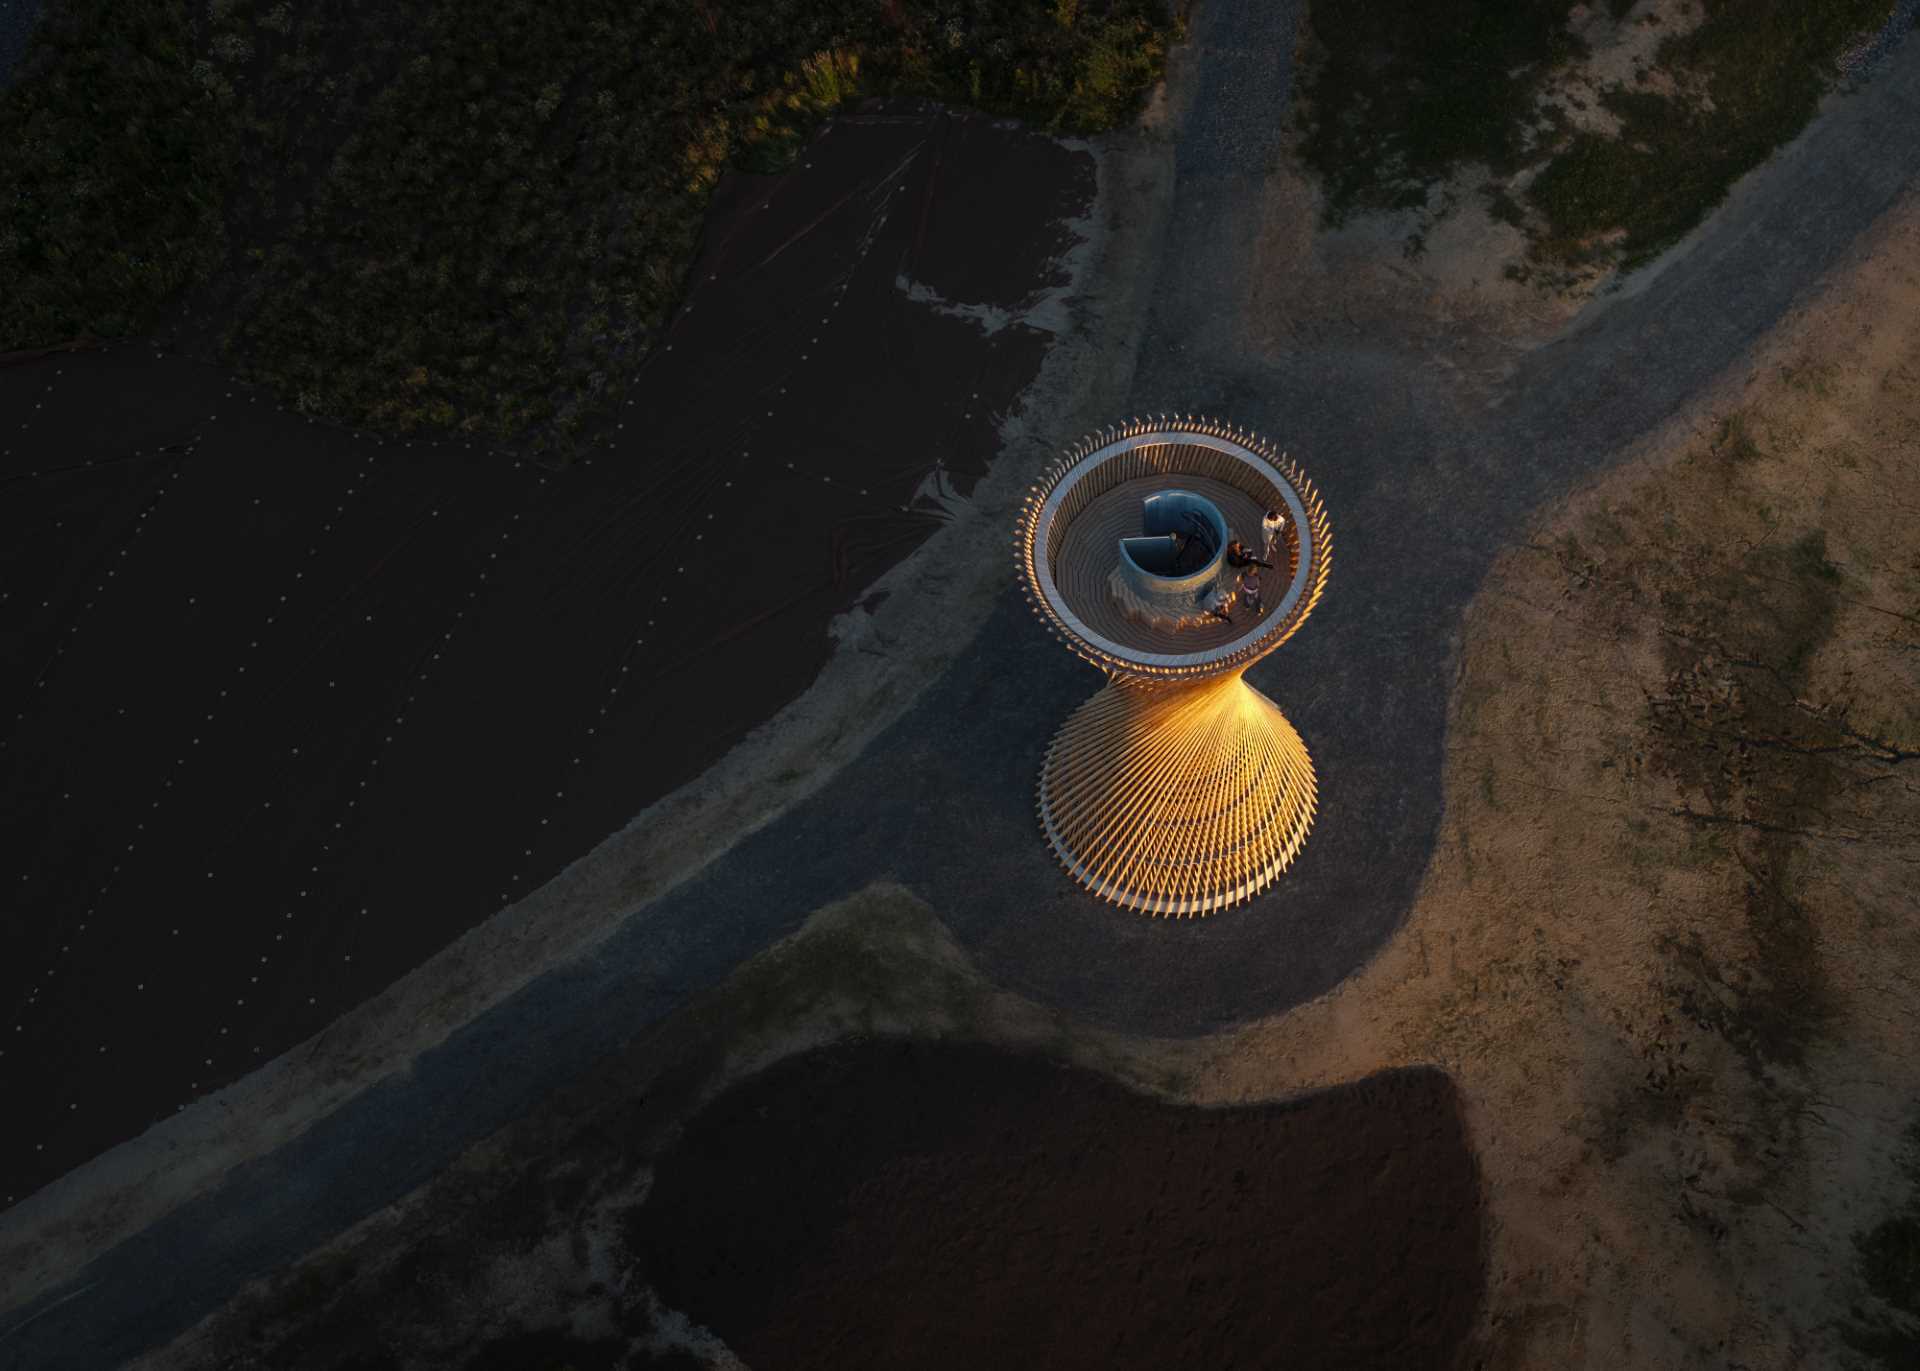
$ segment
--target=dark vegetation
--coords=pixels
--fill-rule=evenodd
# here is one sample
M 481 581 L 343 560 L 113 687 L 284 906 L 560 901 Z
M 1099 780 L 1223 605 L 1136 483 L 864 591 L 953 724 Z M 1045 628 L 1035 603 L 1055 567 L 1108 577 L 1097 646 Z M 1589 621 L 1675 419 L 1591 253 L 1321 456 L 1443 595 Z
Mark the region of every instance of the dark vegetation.
M 453 430 L 562 448 L 658 336 L 679 296 L 712 186 L 726 167 L 770 171 L 788 162 L 817 121 L 853 101 L 875 96 L 932 98 L 1081 133 L 1126 120 L 1159 74 L 1172 23 L 1157 0 L 782 0 L 747 5 L 716 0 L 589 0 L 565 7 L 510 0 L 478 9 L 441 0 L 377 6 L 249 0 L 58 0 L 0 106 L 0 350 L 50 346 L 79 336 L 126 337 L 152 327 L 182 288 L 200 282 L 187 331 L 218 339 L 228 362 L 304 412 L 404 432 Z
M 1585 47 L 1566 27 L 1572 0 L 1520 0 L 1516 3 L 1484 3 L 1480 0 L 1393 0 L 1371 5 L 1345 5 L 1322 0 L 1309 8 L 1314 57 L 1303 83 L 1301 152 L 1326 186 L 1328 216 L 1336 223 L 1355 212 L 1423 207 L 1431 185 L 1465 163 L 1485 164 L 1497 173 L 1517 169 L 1528 155 L 1537 88 L 1555 65 L 1585 53 Z
M 215 268 L 223 249 L 222 204 L 242 129 L 195 84 L 194 66 L 202 39 L 184 3 L 120 3 L 116 0 L 66 0 L 49 5 L 13 87 L 0 100 L 0 351 L 50 345 L 84 334 L 115 336 L 137 331 L 171 293 Z
M 1858 39 L 1888 22 L 1894 0 L 1696 0 L 1698 23 L 1661 41 L 1652 66 L 1600 93 L 1600 102 L 1621 124 L 1617 137 L 1575 129 L 1563 111 L 1537 103 L 1559 67 L 1587 54 L 1587 44 L 1567 26 L 1572 0 L 1391 0 L 1365 7 L 1319 3 L 1312 8 L 1313 62 L 1305 84 L 1300 151 L 1326 185 L 1328 221 L 1336 223 L 1357 212 L 1430 208 L 1435 184 L 1470 166 L 1491 174 L 1482 190 L 1494 215 L 1528 229 L 1534 263 L 1551 270 L 1615 264 L 1631 269 L 1678 240 L 1721 201 L 1734 181 L 1800 132 L 1840 75 L 1839 60 Z M 1612 20 L 1633 25 L 1654 19 L 1631 0 L 1608 0 Z M 1517 196 L 1505 183 L 1528 169 L 1538 172 Z M 1656 72 L 1671 79 L 1670 94 L 1657 89 Z

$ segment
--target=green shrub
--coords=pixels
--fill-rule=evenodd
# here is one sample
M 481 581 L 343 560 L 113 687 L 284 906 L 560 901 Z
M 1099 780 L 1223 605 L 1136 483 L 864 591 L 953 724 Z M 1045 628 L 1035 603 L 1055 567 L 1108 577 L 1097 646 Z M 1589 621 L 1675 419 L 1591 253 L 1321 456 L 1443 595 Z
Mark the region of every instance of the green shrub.
M 1301 154 L 1326 186 L 1328 218 L 1336 224 L 1354 212 L 1406 208 L 1425 203 L 1427 186 L 1469 162 L 1507 173 L 1523 164 L 1539 85 L 1555 66 L 1584 52 L 1583 46 L 1566 28 L 1573 0 L 1521 0 L 1496 4 L 1467 0 L 1379 0 L 1365 5 L 1322 2 L 1309 8 L 1316 58 L 1303 79 Z
M 1300 153 L 1322 180 L 1330 224 L 1357 212 L 1420 208 L 1434 184 L 1472 165 L 1494 174 L 1485 189 L 1494 215 L 1531 231 L 1531 257 L 1549 266 L 1643 262 L 1683 236 L 1722 200 L 1734 181 L 1803 129 L 1837 76 L 1836 60 L 1852 41 L 1887 22 L 1894 0 L 1703 0 L 1703 22 L 1661 42 L 1655 58 L 1677 95 L 1618 83 L 1600 98 L 1621 127 L 1618 136 L 1574 129 L 1564 113 L 1539 101 L 1556 69 L 1584 54 L 1584 45 L 1567 29 L 1572 0 L 1382 0 L 1366 5 L 1325 2 L 1311 6 L 1314 61 L 1303 78 Z M 1526 168 L 1537 169 L 1522 205 L 1501 183 Z M 1615 21 L 1630 18 L 1629 0 L 1610 0 Z
M 1530 186 L 1530 198 L 1545 220 L 1540 256 L 1574 263 L 1591 256 L 1594 235 L 1614 232 L 1619 240 L 1606 249 L 1628 267 L 1644 262 L 1684 236 L 1722 201 L 1734 182 L 1803 130 L 1837 76 L 1836 59 L 1856 37 L 1887 22 L 1894 0 L 1705 0 L 1706 18 L 1696 29 L 1664 40 L 1656 55 L 1680 93 L 1670 96 L 1618 86 L 1603 96 L 1603 104 L 1621 123 L 1617 138 L 1577 134 Z

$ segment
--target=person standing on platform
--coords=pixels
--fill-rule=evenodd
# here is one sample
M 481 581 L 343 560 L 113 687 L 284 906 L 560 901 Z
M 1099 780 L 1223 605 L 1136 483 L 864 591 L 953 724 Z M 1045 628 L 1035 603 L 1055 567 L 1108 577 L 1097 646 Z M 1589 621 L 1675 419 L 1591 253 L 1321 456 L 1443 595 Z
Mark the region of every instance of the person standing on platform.
M 1285 516 L 1275 509 L 1269 509 L 1263 519 L 1264 549 L 1263 556 L 1267 559 L 1272 559 L 1280 534 L 1286 523 Z

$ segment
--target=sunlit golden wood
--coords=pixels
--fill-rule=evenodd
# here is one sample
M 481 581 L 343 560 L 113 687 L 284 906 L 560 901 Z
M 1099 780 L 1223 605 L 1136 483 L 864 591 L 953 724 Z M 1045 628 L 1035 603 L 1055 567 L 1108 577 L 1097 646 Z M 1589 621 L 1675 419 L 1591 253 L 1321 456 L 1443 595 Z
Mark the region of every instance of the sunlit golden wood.
M 1271 884 L 1297 857 L 1313 819 L 1317 780 L 1304 742 L 1277 706 L 1243 680 L 1247 667 L 1295 633 L 1322 593 L 1330 564 L 1331 532 L 1319 497 L 1297 465 L 1258 436 L 1216 421 L 1160 416 L 1096 433 L 1075 447 L 1033 488 L 1023 511 L 1017 553 L 1028 598 L 1052 633 L 1109 676 L 1109 683 L 1071 716 L 1048 748 L 1039 784 L 1040 824 L 1063 867 L 1098 897 L 1151 914 L 1192 917 L 1245 902 Z M 1272 508 L 1287 514 L 1256 609 L 1242 601 L 1231 605 L 1232 622 L 1208 620 L 1180 628 L 1145 622 L 1115 599 L 1110 583 L 1119 539 L 1137 533 L 1143 497 L 1176 488 L 1202 495 L 1222 512 L 1232 536 L 1259 548 L 1262 516 Z

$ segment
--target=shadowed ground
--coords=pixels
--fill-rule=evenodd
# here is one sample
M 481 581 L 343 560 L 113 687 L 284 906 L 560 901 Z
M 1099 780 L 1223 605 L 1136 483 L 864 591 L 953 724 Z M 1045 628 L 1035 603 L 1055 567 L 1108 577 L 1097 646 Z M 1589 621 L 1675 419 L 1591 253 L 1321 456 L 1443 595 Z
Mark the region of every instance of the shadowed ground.
M 1282 1366 L 1400 1369 L 1449 1366 L 1473 1324 L 1482 1287 L 1478 1180 L 1453 1086 L 1439 1071 L 1401 1070 L 1284 1105 L 1231 1109 L 1182 1108 L 1156 1103 L 1094 1074 L 982 1047 L 880 1041 L 851 1044 L 787 1060 L 727 1093 L 696 1117 L 656 1170 L 654 1196 L 632 1219 L 630 1245 L 665 1302 L 715 1331 L 751 1367 L 904 1366 L 962 1371 L 988 1366 L 1123 1368 Z

